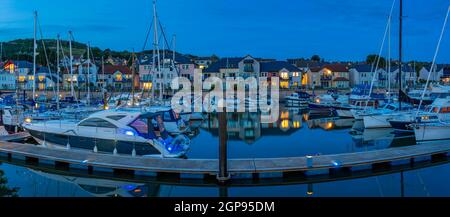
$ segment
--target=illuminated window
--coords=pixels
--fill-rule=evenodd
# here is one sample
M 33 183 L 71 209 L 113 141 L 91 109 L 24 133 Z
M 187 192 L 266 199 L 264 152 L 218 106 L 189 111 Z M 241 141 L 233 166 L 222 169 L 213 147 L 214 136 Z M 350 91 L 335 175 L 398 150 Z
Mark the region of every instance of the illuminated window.
M 123 77 L 122 78 L 122 74 L 116 74 L 115 78 L 116 76 L 116 81 L 120 81 L 118 82 L 122 81 Z
M 300 128 L 300 122 L 298 121 L 294 121 L 293 123 L 293 127 L 297 129 Z
M 28 76 L 28 80 L 34 80 L 34 76 L 33 75 L 29 75 L 31 76 Z
M 280 116 L 281 119 L 288 119 L 289 117 L 289 111 L 283 111 Z
M 289 77 L 288 73 L 286 72 L 282 72 L 281 74 L 281 78 L 284 79 L 288 79 Z
M 42 82 L 43 80 L 44 82 L 45 76 L 43 75 L 39 75 L 38 78 L 38 80 Z
M 44 90 L 45 88 L 45 84 L 41 83 L 40 82 L 38 86 L 39 90 Z
M 143 83 L 143 88 L 147 90 L 151 89 L 152 87 L 152 83 L 150 82 L 145 82 L 147 83 Z
M 284 129 L 288 129 L 289 127 L 289 120 L 283 120 L 281 123 L 281 128 Z
M 287 81 L 281 81 L 280 83 L 280 87 L 283 88 L 289 88 L 289 82 Z
M 24 76 L 19 76 L 18 79 L 19 82 L 24 82 L 26 77 Z

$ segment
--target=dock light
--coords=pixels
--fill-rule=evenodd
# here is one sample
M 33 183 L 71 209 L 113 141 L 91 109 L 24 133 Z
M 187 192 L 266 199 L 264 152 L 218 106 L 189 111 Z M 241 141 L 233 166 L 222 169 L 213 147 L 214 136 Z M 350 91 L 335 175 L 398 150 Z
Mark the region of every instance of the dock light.
M 125 134 L 129 136 L 134 136 L 135 135 L 133 131 L 126 131 Z
M 306 163 L 308 168 L 314 167 L 313 166 L 313 156 L 309 155 L 307 156 L 306 157 Z
M 315 99 L 316 103 L 320 103 L 320 99 L 316 99 L 316 101 Z
M 105 107 L 105 110 L 109 110 L 109 106 L 107 104 Z
M 334 161 L 332 161 L 332 163 L 335 167 L 339 167 L 340 165 L 338 162 Z
M 25 118 L 25 123 L 31 123 L 32 121 L 32 119 L 30 118 Z
M 137 187 L 134 185 L 130 185 L 132 184 L 128 185 L 124 185 L 123 188 L 124 189 L 128 191 L 131 191 L 136 189 Z

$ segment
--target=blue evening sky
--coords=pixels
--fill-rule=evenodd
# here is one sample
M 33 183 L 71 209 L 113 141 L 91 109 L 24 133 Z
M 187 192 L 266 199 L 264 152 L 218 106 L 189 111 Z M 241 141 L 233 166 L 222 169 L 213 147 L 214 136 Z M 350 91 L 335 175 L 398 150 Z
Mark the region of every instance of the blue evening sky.
M 242 56 L 249 54 L 256 57 L 284 59 L 298 57 L 309 57 L 316 53 L 327 60 L 362 60 L 370 53 L 378 53 L 392 0 L 230 0 L 158 0 L 157 5 L 159 16 L 168 36 L 177 34 L 177 51 L 199 55 Z M 32 11 L 38 10 L 45 38 L 54 38 L 58 32 L 66 39 L 68 30 L 73 30 L 75 39 L 82 42 L 90 41 L 94 46 L 119 50 L 141 50 L 144 43 L 145 35 L 152 19 L 152 7 L 151 0 L 25 0 L 1 0 L 0 25 L 0 42 L 20 38 L 31 38 L 33 30 Z M 404 56 L 406 60 L 415 60 L 431 61 L 450 0 L 404 0 Z M 398 0 L 394 14 L 392 34 L 392 55 L 397 59 L 398 51 Z M 447 27 L 438 61 L 450 63 L 450 31 Z

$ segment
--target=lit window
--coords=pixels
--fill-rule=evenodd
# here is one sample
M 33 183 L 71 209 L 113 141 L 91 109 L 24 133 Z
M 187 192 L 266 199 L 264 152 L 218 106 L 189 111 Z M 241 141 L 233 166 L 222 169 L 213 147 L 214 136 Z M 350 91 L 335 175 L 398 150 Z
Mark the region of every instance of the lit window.
M 123 79 L 121 74 L 116 74 L 115 78 L 116 76 L 116 81 L 122 81 L 122 79 Z
M 281 74 L 281 78 L 284 79 L 288 79 L 289 77 L 288 73 L 286 72 L 282 72 Z
M 287 81 L 281 81 L 280 83 L 280 87 L 283 88 L 289 88 L 289 82 Z
M 145 82 L 147 83 L 143 83 L 143 88 L 147 90 L 151 89 L 152 87 L 152 83 L 150 82 Z

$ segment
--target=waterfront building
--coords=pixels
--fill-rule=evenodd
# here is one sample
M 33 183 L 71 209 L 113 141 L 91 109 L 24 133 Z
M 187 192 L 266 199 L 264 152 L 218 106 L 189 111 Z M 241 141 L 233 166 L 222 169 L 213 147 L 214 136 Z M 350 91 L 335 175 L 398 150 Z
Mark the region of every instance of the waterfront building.
M 386 88 L 388 85 L 388 75 L 385 69 L 379 68 L 378 67 L 377 72 L 374 72 L 375 71 L 375 67 L 372 63 L 372 65 L 368 64 L 360 64 L 352 66 L 351 66 L 349 70 L 350 82 L 350 86 L 363 85 L 371 85 L 372 81 L 372 79 L 374 79 L 374 83 L 373 83 L 375 87 Z M 374 78 L 374 73 L 376 73 L 375 76 Z
M 175 62 L 173 59 L 173 55 L 172 51 L 160 51 L 160 61 L 159 66 L 161 70 L 159 73 L 157 72 L 158 66 L 158 61 L 154 67 L 153 64 L 153 57 L 149 55 L 146 55 L 140 58 L 138 62 L 138 66 L 140 81 L 140 88 L 147 90 L 151 89 L 153 86 L 152 82 L 156 83 L 155 90 L 160 90 L 163 86 L 165 90 L 170 89 L 170 85 L 172 80 L 178 76 L 185 77 L 192 81 L 195 73 L 200 73 L 201 69 L 188 57 L 177 53 L 175 53 Z
M 286 89 L 301 86 L 302 73 L 300 69 L 286 61 L 275 61 L 271 59 L 267 59 L 255 58 L 249 55 L 242 57 L 222 58 L 203 71 L 203 79 L 213 76 L 221 78 L 238 77 L 248 78 L 249 77 L 268 77 L 269 81 L 271 77 L 280 77 L 280 88 Z
M 430 81 L 437 82 L 439 82 L 440 81 L 444 71 L 444 65 L 440 64 L 436 64 L 438 65 L 435 65 L 433 70 L 431 70 L 431 65 L 427 65 L 422 67 L 419 71 L 419 81 L 426 81 L 428 78 L 430 71 L 431 71 Z
M 124 90 L 128 91 L 132 89 L 132 85 L 135 84 L 135 88 L 139 88 L 139 75 L 137 71 L 135 77 L 133 81 L 132 72 L 129 67 L 120 65 L 105 65 L 104 73 L 97 73 L 98 79 L 101 85 L 105 85 L 107 90 L 120 91 L 124 91 Z
M 1 69 L 0 70 L 0 89 L 3 90 L 15 90 L 16 88 L 16 78 L 15 74 L 5 70 Z
M 349 69 L 346 65 L 338 63 L 334 63 L 336 64 L 328 64 L 322 67 L 321 68 L 319 72 L 318 72 L 320 76 L 320 87 L 324 88 L 325 89 L 332 88 L 345 89 L 350 87 L 349 73 Z

